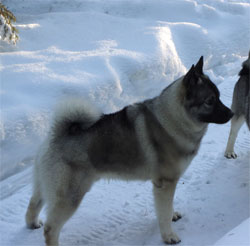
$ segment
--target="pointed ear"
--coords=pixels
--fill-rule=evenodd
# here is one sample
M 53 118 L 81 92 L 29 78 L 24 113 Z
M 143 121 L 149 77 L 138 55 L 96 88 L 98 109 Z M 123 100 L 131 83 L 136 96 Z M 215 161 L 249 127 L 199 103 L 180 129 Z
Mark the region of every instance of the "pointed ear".
M 188 72 L 186 74 L 183 79 L 183 83 L 187 85 L 187 83 L 188 85 L 190 81 L 193 77 L 195 73 L 195 68 L 193 64 L 192 66 Z
M 195 71 L 199 74 L 203 74 L 203 56 L 201 56 L 199 60 L 195 66 Z

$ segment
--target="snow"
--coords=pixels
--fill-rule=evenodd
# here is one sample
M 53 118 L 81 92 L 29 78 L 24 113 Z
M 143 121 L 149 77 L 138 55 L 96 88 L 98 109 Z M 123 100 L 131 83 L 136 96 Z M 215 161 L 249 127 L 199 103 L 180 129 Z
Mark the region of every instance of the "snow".
M 238 226 L 229 232 L 222 238 L 217 242 L 216 242 L 215 246 L 226 246 L 243 245 L 248 245 L 250 244 L 246 243 L 250 241 L 250 233 L 249 235 L 250 227 L 250 220 L 249 218 L 243 222 Z
M 106 0 L 71 0 L 6 0 L 2 2 L 16 15 L 20 40 L 16 47 L 0 43 L 1 114 L 0 131 L 1 144 L 0 201 L 0 246 L 21 245 L 43 245 L 44 241 L 42 229 L 31 231 L 25 228 L 24 216 L 31 193 L 31 171 L 36 150 L 46 135 L 55 104 L 68 96 L 77 95 L 97 104 L 105 113 L 117 111 L 126 105 L 156 96 L 171 82 L 182 75 L 203 55 L 205 59 L 205 71 L 217 85 L 221 93 L 222 100 L 227 106 L 231 105 L 234 84 L 237 80 L 242 61 L 246 59 L 249 50 L 250 30 L 250 1 L 192 0 L 165 1 L 161 0 Z M 236 144 L 237 160 L 226 160 L 223 155 L 230 128 L 230 123 L 223 125 L 211 125 L 202 143 L 201 149 L 189 168 L 179 182 L 175 199 L 175 208 L 184 215 L 181 220 L 172 225 L 182 241 L 179 245 L 205 246 L 212 245 L 231 230 L 235 233 L 230 245 L 250 245 L 247 229 L 249 225 L 249 175 L 250 141 L 248 128 L 244 125 L 240 131 Z M 152 186 L 150 182 L 138 182 L 104 181 L 95 184 L 91 191 L 86 196 L 76 213 L 65 225 L 61 232 L 60 241 L 61 245 L 163 245 L 157 223 L 152 196 Z M 41 212 L 41 219 L 45 218 L 46 209 Z M 243 222 L 243 226 L 232 229 Z

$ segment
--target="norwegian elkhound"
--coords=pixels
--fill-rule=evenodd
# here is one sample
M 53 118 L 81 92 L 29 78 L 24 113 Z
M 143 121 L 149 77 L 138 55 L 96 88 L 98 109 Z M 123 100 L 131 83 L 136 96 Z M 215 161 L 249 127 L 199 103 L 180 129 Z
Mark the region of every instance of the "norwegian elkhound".
M 249 50 L 248 59 L 242 63 L 242 68 L 239 73 L 240 78 L 237 82 L 234 87 L 233 100 L 231 108 L 234 113 L 234 115 L 231 121 L 231 128 L 227 144 L 227 147 L 225 153 L 225 157 L 229 158 L 229 159 L 233 158 L 237 158 L 237 155 L 234 151 L 234 145 L 239 131 L 244 122 L 246 121 L 249 131 L 250 129 L 250 79 L 249 75 L 250 67 L 250 52 Z
M 28 227 L 34 229 L 41 226 L 38 216 L 43 204 L 47 202 L 47 218 L 44 228 L 44 233 L 46 245 L 57 245 L 60 231 L 65 222 L 71 217 L 84 196 L 90 189 L 93 183 L 101 178 L 120 178 L 126 180 L 151 180 L 153 184 L 153 190 L 156 210 L 162 237 L 165 243 L 172 244 L 180 242 L 179 238 L 173 231 L 171 227 L 171 221 L 181 218 L 179 213 L 173 211 L 173 199 L 177 182 L 192 160 L 197 153 L 202 138 L 206 131 L 208 123 L 223 124 L 230 120 L 233 114 L 219 99 L 220 94 L 217 88 L 203 72 L 203 57 L 201 57 L 197 64 L 192 66 L 186 75 L 176 80 L 158 96 L 146 101 L 128 106 L 118 112 L 104 116 L 94 107 L 85 103 L 73 102 L 68 103 L 57 110 L 50 133 L 37 158 L 34 170 L 34 181 L 33 194 L 26 215 L 26 222 Z
M 240 78 L 239 79 L 235 85 L 233 95 L 233 99 L 231 108 L 234 113 L 234 115 L 231 121 L 231 128 L 229 137 L 225 153 L 225 157 L 230 158 L 237 158 L 237 154 L 234 151 L 234 146 L 239 130 L 245 121 L 246 121 L 247 125 L 250 131 L 250 52 L 247 60 L 243 62 L 241 71 L 239 73 Z

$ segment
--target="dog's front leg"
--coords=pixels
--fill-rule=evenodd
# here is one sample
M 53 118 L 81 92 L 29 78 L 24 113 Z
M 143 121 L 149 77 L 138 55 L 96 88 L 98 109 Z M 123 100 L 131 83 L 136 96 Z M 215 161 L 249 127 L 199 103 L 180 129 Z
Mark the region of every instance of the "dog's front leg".
M 177 182 L 176 180 L 170 180 L 163 178 L 164 179 L 159 179 L 153 182 L 154 186 L 153 190 L 154 192 L 155 206 L 161 233 L 162 238 L 165 243 L 168 244 L 175 244 L 180 242 L 181 241 L 177 235 L 173 232 L 171 225 L 172 220 L 174 212 L 173 211 L 173 200 Z
M 234 145 L 239 131 L 244 122 L 245 121 L 244 116 L 237 116 L 235 114 L 231 121 L 231 126 L 230 133 L 226 149 L 224 156 L 227 158 L 231 159 L 231 158 L 235 159 L 237 158 L 237 154 L 234 151 Z

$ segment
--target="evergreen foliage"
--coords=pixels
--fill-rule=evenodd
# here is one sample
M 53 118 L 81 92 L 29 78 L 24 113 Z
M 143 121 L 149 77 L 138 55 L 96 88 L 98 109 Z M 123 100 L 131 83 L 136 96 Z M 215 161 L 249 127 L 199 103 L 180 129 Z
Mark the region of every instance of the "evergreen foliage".
M 14 27 L 12 23 L 15 22 L 16 22 L 16 18 L 11 11 L 9 11 L 1 2 L 0 5 L 0 39 L 9 43 L 16 44 L 19 38 L 18 35 L 18 30 Z

